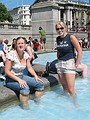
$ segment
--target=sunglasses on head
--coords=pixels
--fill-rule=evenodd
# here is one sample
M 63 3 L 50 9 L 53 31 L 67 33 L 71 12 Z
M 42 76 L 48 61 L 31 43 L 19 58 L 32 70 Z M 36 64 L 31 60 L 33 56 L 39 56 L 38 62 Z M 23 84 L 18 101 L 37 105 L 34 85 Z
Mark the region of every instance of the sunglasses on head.
M 56 28 L 56 30 L 63 30 L 65 28 L 63 27 L 59 27 L 61 28 Z

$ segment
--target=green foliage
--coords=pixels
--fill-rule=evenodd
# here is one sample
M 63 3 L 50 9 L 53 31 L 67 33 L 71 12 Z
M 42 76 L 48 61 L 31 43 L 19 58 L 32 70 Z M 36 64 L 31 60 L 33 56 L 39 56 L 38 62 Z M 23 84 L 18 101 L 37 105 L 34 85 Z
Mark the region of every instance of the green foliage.
M 5 4 L 4 6 L 1 2 L 0 4 L 0 22 L 4 22 L 6 20 L 10 22 L 12 22 L 13 18 L 12 17 L 5 6 Z

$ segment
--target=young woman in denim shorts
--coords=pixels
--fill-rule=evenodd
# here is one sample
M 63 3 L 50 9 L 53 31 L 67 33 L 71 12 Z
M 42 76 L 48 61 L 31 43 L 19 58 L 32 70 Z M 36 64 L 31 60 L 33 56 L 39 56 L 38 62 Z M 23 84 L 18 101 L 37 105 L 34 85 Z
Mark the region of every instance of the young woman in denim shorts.
M 11 50 L 8 54 L 7 52 L 6 59 L 5 67 L 6 79 L 6 86 L 11 89 L 19 93 L 20 102 L 23 108 L 27 108 L 28 106 L 28 101 L 30 90 L 30 88 L 34 88 L 36 92 L 35 93 L 36 97 L 39 97 L 44 94 L 43 93 L 44 87 L 43 82 L 37 75 L 32 67 L 30 63 L 30 57 L 27 52 L 25 52 L 26 43 L 26 39 L 22 37 L 18 37 L 16 40 L 16 48 L 15 50 Z M 23 74 L 23 72 L 26 67 L 33 77 L 28 76 Z
M 58 76 L 61 84 L 64 90 L 64 92 L 69 92 L 71 96 L 75 96 L 76 92 L 75 94 L 74 84 L 75 80 L 76 68 L 80 63 L 80 60 L 82 55 L 82 51 L 78 41 L 76 37 L 73 35 L 68 34 L 67 31 L 66 25 L 61 21 L 60 21 L 56 23 L 55 28 L 57 32 L 60 35 L 56 38 L 57 48 L 57 53 L 58 63 L 56 65 Z M 75 48 L 77 52 L 77 56 L 76 61 L 75 63 L 75 58 L 74 50 Z

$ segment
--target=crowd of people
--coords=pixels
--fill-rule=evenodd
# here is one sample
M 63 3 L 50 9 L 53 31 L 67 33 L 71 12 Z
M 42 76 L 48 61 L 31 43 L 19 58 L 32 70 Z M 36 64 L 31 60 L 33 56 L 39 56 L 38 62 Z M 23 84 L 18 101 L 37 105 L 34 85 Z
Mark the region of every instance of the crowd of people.
M 32 66 L 32 62 L 35 58 L 34 53 L 34 51 L 38 51 L 40 48 L 42 51 L 42 43 L 44 43 L 44 50 L 46 50 L 46 38 L 45 31 L 44 31 L 41 26 L 39 29 L 40 37 L 40 44 L 37 39 L 33 40 L 30 36 L 28 41 L 23 37 L 14 38 L 12 42 L 12 45 L 8 47 L 8 40 L 2 41 L 4 40 L 0 38 L 0 62 L 4 62 L 3 63 L 5 66 L 5 70 L 4 70 L 6 78 L 6 86 L 16 92 L 18 92 L 21 106 L 23 107 L 21 108 L 28 108 L 28 101 L 31 88 L 34 88 L 35 90 L 35 98 L 38 99 L 43 95 L 44 87 L 43 81 L 40 79 L 34 70 Z M 86 65 L 86 70 L 84 69 L 85 67 L 85 65 L 81 63 L 82 51 L 81 47 L 78 40 L 77 39 L 74 35 L 70 35 L 67 30 L 67 26 L 61 21 L 60 21 L 56 23 L 55 28 L 58 35 L 58 36 L 56 39 L 57 59 L 57 63 L 53 64 L 55 65 L 55 71 L 57 71 L 58 77 L 61 84 L 65 93 L 69 93 L 73 98 L 74 96 L 75 98 L 76 94 L 74 86 L 75 80 L 75 76 L 77 71 L 82 71 L 83 73 L 83 77 L 87 77 L 88 69 Z M 33 77 L 23 74 L 23 72 L 25 69 L 26 67 L 29 74 L 30 73 Z
M 88 48 L 86 49 L 90 48 L 90 29 L 88 29 L 86 36 L 86 38 L 78 38 L 80 46 L 83 48 Z

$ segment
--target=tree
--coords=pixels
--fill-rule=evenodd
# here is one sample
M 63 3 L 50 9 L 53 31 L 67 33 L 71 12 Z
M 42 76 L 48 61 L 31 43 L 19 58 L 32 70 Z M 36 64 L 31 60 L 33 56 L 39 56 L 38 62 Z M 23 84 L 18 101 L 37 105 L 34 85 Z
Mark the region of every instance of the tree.
M 13 18 L 12 17 L 5 6 L 5 4 L 4 6 L 1 2 L 0 4 L 0 22 L 4 22 L 6 20 L 10 22 L 12 22 Z

